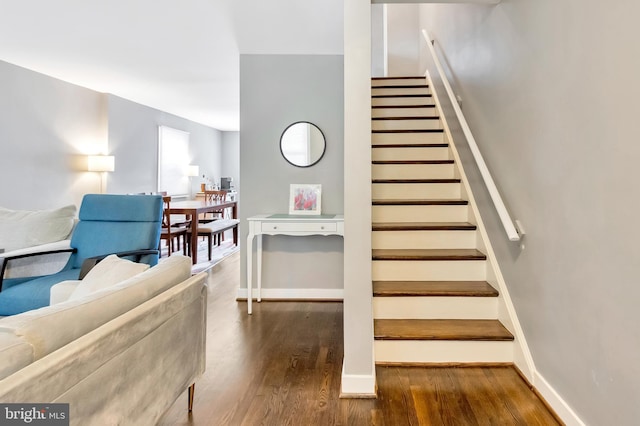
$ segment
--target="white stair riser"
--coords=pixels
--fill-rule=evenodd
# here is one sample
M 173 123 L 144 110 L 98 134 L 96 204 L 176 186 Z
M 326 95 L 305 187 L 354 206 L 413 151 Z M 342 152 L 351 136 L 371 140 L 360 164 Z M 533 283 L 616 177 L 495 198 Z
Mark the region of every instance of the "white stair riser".
M 426 78 L 420 77 L 419 78 L 403 79 L 394 79 L 392 78 L 380 80 L 372 80 L 372 89 L 377 86 L 381 86 L 404 85 L 412 85 L 427 84 Z
M 410 95 L 418 94 L 422 94 L 426 95 L 431 94 L 430 87 L 410 88 L 386 88 L 372 87 L 372 95 L 405 95 L 412 94 Z
M 395 120 L 372 120 L 372 130 L 410 130 L 433 129 L 442 129 L 442 122 L 438 119 L 416 120 L 399 119 Z
M 436 231 L 376 231 L 372 232 L 372 249 L 473 249 L 477 248 L 477 231 L 452 230 Z
M 513 341 L 404 341 L 376 340 L 374 344 L 375 361 L 379 363 L 493 363 L 513 362 Z
M 373 144 L 409 144 L 413 143 L 417 144 L 436 143 L 445 143 L 444 133 L 440 132 L 426 132 L 424 133 L 372 133 L 371 139 Z
M 386 199 L 390 200 L 407 199 L 460 199 L 461 187 L 461 183 L 427 183 L 423 184 L 419 183 L 409 184 L 393 183 L 372 184 L 372 195 L 373 199 Z
M 394 97 L 376 98 L 372 98 L 372 106 L 386 106 L 409 105 L 434 105 L 434 100 L 432 96 L 422 96 L 418 97 Z
M 436 108 L 395 108 L 390 107 L 386 108 L 372 108 L 372 118 L 387 117 L 432 117 L 437 115 L 437 111 Z
M 375 179 L 437 179 L 454 178 L 454 164 L 374 164 L 372 167 L 372 177 Z
M 464 222 L 468 220 L 468 205 L 427 205 L 425 206 L 372 206 L 372 221 L 376 222 Z
M 486 279 L 486 261 L 478 260 L 434 261 L 406 261 L 374 260 L 372 263 L 372 279 L 376 281 L 414 281 L 418 280 L 433 281 L 482 281 Z
M 497 319 L 498 309 L 498 297 L 373 297 L 373 304 L 374 319 L 493 319 Z
M 420 148 L 405 147 L 401 148 L 372 148 L 372 160 L 377 161 L 410 160 L 448 160 L 450 155 L 448 147 L 430 147 Z

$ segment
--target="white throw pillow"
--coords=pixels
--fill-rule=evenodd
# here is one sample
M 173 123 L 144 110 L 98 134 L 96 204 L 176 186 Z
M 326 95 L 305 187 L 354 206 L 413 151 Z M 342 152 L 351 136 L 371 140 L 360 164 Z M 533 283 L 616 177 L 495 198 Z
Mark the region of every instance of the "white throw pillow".
M 148 264 L 137 263 L 124 259 L 119 258 L 115 255 L 109 255 L 90 270 L 70 296 L 68 300 L 74 300 L 104 288 L 110 287 L 128 279 L 150 268 Z
M 75 204 L 57 209 L 36 211 L 12 210 L 0 207 L 0 248 L 7 252 L 33 246 L 50 243 L 67 239 L 74 226 L 76 213 Z

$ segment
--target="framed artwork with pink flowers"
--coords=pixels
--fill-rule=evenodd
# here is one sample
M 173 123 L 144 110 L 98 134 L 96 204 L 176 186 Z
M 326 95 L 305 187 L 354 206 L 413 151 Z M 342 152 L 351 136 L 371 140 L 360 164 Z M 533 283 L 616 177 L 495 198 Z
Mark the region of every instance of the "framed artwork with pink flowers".
M 289 215 L 321 215 L 321 184 L 290 184 L 290 192 Z

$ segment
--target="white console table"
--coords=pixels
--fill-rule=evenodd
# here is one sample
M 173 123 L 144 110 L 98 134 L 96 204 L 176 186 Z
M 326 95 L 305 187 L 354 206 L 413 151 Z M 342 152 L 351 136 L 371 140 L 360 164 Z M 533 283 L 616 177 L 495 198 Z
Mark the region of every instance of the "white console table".
M 262 239 L 263 235 L 309 236 L 314 235 L 321 235 L 325 236 L 334 235 L 344 236 L 344 219 L 342 215 L 315 215 L 311 216 L 280 214 L 264 214 L 247 218 L 249 229 L 247 240 L 247 289 L 248 313 L 252 314 L 252 294 L 253 280 L 252 276 L 253 266 L 253 239 L 257 236 L 257 301 L 261 302 Z

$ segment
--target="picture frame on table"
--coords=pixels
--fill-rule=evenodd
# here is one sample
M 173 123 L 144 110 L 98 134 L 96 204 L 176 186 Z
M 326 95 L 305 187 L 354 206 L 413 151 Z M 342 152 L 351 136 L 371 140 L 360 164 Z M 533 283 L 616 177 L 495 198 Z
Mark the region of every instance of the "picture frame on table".
M 321 192 L 322 194 L 321 184 L 290 184 L 290 191 L 289 214 L 292 215 L 321 215 Z

